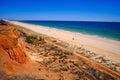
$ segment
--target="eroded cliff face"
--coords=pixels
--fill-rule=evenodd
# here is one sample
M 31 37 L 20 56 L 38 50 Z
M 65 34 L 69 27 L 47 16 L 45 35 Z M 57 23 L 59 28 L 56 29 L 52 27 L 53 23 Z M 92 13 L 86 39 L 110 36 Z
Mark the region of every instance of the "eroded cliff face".
M 41 65 L 33 61 L 27 56 L 27 52 L 25 50 L 25 46 L 24 48 L 25 44 L 23 43 L 25 43 L 22 36 L 20 36 L 20 32 L 17 30 L 15 26 L 9 24 L 7 25 L 0 25 L 0 80 L 34 80 L 39 79 L 41 80 L 40 74 L 38 68 L 40 69 L 41 67 Z M 39 72 L 39 76 L 37 76 L 38 74 Z
M 28 60 L 27 55 L 25 53 L 24 46 L 20 37 L 20 34 L 14 27 L 10 26 L 0 26 L 0 47 L 4 52 L 1 52 L 0 54 L 3 54 L 4 55 L 5 51 L 7 53 L 10 59 L 12 59 L 12 60 L 17 62 L 18 63 L 23 64 L 27 62 Z

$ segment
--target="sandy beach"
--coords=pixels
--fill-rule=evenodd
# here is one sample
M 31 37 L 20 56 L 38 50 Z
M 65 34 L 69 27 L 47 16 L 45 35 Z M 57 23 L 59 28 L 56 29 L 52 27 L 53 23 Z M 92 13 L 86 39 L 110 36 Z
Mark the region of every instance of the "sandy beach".
M 80 47 L 82 46 L 83 47 L 86 49 L 96 53 L 97 54 L 99 54 L 111 59 L 111 60 L 119 62 L 120 60 L 120 41 L 117 41 L 108 39 L 95 36 L 81 34 L 73 32 L 61 30 L 52 28 L 46 27 L 35 25 L 33 25 L 25 23 L 14 21 L 9 21 L 10 23 L 21 26 L 22 27 L 32 30 L 38 33 L 44 34 L 55 38 L 71 44 Z

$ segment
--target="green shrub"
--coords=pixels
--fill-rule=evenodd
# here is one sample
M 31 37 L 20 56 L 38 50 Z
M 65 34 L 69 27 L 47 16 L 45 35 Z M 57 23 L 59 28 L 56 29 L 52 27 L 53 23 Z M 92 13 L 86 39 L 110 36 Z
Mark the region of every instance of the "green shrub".
M 76 74 L 79 76 L 85 75 L 84 74 L 84 72 L 76 71 L 73 73 Z
M 79 75 L 77 76 L 80 76 L 85 75 L 83 74 L 85 73 L 81 72 L 76 73 Z
M 26 42 L 29 43 L 34 43 L 37 38 L 37 36 L 35 35 L 30 35 L 26 37 Z
M 0 24 L 2 25 L 6 25 L 6 22 L 4 20 L 0 20 Z

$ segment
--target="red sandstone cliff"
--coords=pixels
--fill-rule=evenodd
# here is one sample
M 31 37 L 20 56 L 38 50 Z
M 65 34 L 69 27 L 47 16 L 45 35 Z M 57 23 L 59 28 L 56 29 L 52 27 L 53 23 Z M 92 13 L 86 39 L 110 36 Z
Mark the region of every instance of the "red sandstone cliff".
M 17 29 L 16 30 L 14 26 L 10 25 L 0 25 L 0 80 L 27 80 L 25 79 L 30 80 L 36 80 L 36 78 L 41 78 L 40 75 L 38 68 L 40 69 L 41 67 L 41 65 L 31 60 L 30 59 L 26 54 L 24 46 L 25 46 L 24 43 L 23 39 L 20 37 L 20 33 Z M 40 76 L 37 76 L 38 75 Z
M 9 25 L 5 26 L 1 25 L 3 26 L 0 25 L 0 54 L 1 60 L 5 60 L 4 64 L 5 63 L 8 64 L 8 63 L 12 65 L 12 62 L 22 64 L 27 63 L 28 59 L 27 55 L 25 53 L 24 46 L 20 37 L 20 33 L 13 27 Z M 6 59 L 1 59 L 3 58 L 8 58 Z

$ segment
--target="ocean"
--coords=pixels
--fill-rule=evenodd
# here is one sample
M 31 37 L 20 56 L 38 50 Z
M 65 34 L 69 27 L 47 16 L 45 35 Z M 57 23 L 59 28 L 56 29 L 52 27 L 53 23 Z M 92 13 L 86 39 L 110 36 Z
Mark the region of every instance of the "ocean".
M 30 20 L 32 21 L 21 21 L 19 22 L 29 23 L 27 24 L 41 25 L 41 26 L 53 28 L 65 30 L 69 31 L 76 32 L 84 34 L 87 34 L 95 36 L 99 36 L 105 38 L 107 38 L 115 40 L 120 41 L 120 22 L 97 22 L 81 21 L 34 21 Z

